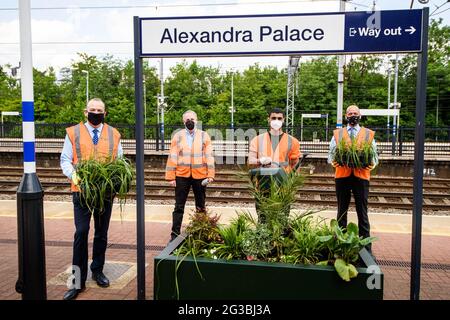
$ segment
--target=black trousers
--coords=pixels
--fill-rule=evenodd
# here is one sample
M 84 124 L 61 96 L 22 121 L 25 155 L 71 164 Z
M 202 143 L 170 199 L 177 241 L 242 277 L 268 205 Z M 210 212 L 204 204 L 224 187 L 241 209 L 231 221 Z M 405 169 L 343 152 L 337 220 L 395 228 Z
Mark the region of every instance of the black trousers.
M 73 196 L 75 230 L 73 249 L 73 259 L 72 264 L 79 267 L 81 275 L 80 283 L 82 287 L 84 286 L 87 278 L 88 269 L 88 238 L 90 226 L 91 214 L 90 210 L 80 202 L 80 194 L 74 191 Z M 101 214 L 94 211 L 94 234 L 92 260 L 90 267 L 93 273 L 102 272 L 105 261 L 105 254 L 107 246 L 107 235 L 109 227 L 112 209 L 112 201 L 105 201 L 105 211 Z
M 172 216 L 173 220 L 171 234 L 171 240 L 175 239 L 180 233 L 184 213 L 185 205 L 191 187 L 191 185 L 194 193 L 196 211 L 205 211 L 206 187 L 201 185 L 201 182 L 205 179 L 199 179 L 180 177 L 176 177 L 175 198 L 176 202 L 174 210 Z
M 352 192 L 353 192 L 358 220 L 359 235 L 365 238 L 370 236 L 370 225 L 368 215 L 368 205 L 369 181 L 357 177 L 352 174 L 350 177 L 335 179 L 336 187 L 336 194 L 338 205 L 338 210 L 337 217 L 339 225 L 344 228 L 347 226 L 347 215 Z M 370 244 L 367 249 L 371 250 Z

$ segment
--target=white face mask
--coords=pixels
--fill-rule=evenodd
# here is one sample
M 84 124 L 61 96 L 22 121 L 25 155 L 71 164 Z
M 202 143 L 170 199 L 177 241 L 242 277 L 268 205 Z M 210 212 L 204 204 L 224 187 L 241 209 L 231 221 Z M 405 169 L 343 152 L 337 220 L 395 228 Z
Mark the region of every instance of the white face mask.
M 282 126 L 283 122 L 280 120 L 272 120 L 270 123 L 271 128 L 273 128 L 275 130 L 279 130 Z

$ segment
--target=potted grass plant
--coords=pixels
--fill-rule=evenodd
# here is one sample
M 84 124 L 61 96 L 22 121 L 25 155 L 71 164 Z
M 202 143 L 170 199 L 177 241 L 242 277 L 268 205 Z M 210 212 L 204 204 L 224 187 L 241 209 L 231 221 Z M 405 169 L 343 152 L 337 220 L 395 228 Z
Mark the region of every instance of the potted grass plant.
M 362 143 L 358 143 L 356 139 L 353 139 L 349 145 L 344 139 L 342 139 L 337 145 L 333 155 L 333 159 L 341 166 L 346 166 L 350 168 L 366 168 L 372 164 L 374 156 L 375 151 L 374 151 L 371 143 L 364 141 Z
M 373 149 L 372 144 L 365 141 L 364 141 L 361 146 L 360 151 L 360 157 L 361 165 L 364 169 L 365 168 L 369 166 L 373 163 L 374 155 L 375 157 L 375 152 Z
M 348 146 L 347 151 L 347 166 L 351 168 L 361 168 L 361 164 L 359 154 L 360 156 L 360 147 L 356 140 L 357 139 L 353 139 L 350 145 Z
M 233 221 L 226 225 L 220 224 L 220 217 L 210 212 L 197 212 L 192 215 L 184 234 L 173 241 L 154 259 L 154 299 L 383 299 L 383 275 L 380 271 L 377 275 L 379 285 L 375 287 L 368 285 L 373 275 L 372 269 L 379 270 L 373 258 L 364 247 L 375 239 L 358 237 L 358 227 L 352 223 L 345 229 L 340 228 L 336 220 L 329 222 L 317 216 L 311 210 L 298 215 L 290 212 L 295 196 L 302 184 L 302 179 L 295 171 L 287 175 L 285 183 L 280 184 L 273 182 L 270 187 L 270 193 L 260 200 L 260 210 L 267 217 L 262 224 L 247 211 L 240 210 Z M 255 185 L 249 183 L 251 191 L 257 199 L 260 191 Z
M 341 166 L 343 166 L 347 164 L 347 149 L 348 149 L 346 141 L 343 139 L 341 139 L 337 145 L 334 154 L 334 160 Z
M 109 158 L 104 160 L 89 159 L 81 161 L 76 165 L 76 171 L 80 179 L 79 188 L 80 186 L 80 198 L 83 204 L 93 213 L 95 209 L 101 214 L 104 210 L 104 205 L 105 201 L 112 201 L 115 196 L 118 198 L 121 210 L 126 201 L 129 190 L 134 177 L 134 170 L 129 160 L 124 157 L 118 157 L 114 159 Z

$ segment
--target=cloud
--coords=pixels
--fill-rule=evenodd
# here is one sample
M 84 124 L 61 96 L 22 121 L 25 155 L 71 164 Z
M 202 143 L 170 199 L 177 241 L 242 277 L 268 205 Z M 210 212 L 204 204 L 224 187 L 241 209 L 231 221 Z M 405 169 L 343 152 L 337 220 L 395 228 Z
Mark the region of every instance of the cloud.
M 32 30 L 33 52 L 33 65 L 41 70 L 51 66 L 58 68 L 68 64 L 78 50 L 76 46 L 65 45 L 43 44 L 42 43 L 54 42 L 87 41 L 91 39 L 90 35 L 78 32 L 76 19 L 69 16 L 68 20 L 51 19 L 32 19 L 31 26 Z M 6 22 L 0 22 L 0 43 L 9 43 L 3 44 L 0 48 L 0 64 L 10 63 L 17 64 L 20 59 L 20 35 L 19 22 L 18 19 Z
M 64 11 L 57 11 L 39 12 L 39 19 L 33 11 L 32 31 L 33 42 L 49 42 L 122 41 L 130 43 L 43 45 L 33 44 L 33 59 L 35 67 L 42 69 L 52 66 L 57 69 L 69 65 L 72 59 L 76 58 L 76 52 L 85 52 L 92 55 L 103 56 L 109 53 L 124 59 L 132 59 L 133 53 L 133 29 L 132 16 L 137 15 L 143 17 L 197 16 L 256 14 L 269 14 L 303 12 L 336 11 L 339 6 L 333 1 L 320 1 L 308 2 L 304 1 L 280 3 L 271 3 L 263 4 L 264 0 L 245 1 L 238 0 L 236 5 L 218 5 L 196 6 L 198 4 L 206 3 L 210 4 L 227 2 L 222 0 L 197 0 L 193 1 L 178 0 L 160 2 L 161 6 L 145 8 L 133 8 L 94 10 L 79 10 L 75 5 Z M 244 69 L 246 65 L 259 61 L 263 65 L 273 63 L 277 65 L 282 61 L 287 61 L 287 57 L 260 57 L 250 58 L 209 58 L 197 59 L 199 63 L 217 66 L 220 61 L 224 69 Z M 19 29 L 18 20 L 7 22 L 0 22 L 0 42 L 19 42 Z M 0 48 L 0 65 L 10 61 L 13 65 L 19 62 L 19 45 L 7 45 Z M 165 72 L 180 59 L 166 59 L 165 66 Z M 129 1 L 123 0 L 120 5 L 132 5 Z M 157 59 L 151 59 L 151 65 L 157 65 Z

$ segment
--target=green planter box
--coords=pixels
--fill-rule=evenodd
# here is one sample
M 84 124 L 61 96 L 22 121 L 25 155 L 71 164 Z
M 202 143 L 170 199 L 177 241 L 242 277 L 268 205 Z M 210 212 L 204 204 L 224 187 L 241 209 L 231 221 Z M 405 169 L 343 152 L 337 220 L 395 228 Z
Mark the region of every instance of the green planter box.
M 340 278 L 332 266 L 298 265 L 239 260 L 217 260 L 202 258 L 197 258 L 196 263 L 192 257 L 188 257 L 181 262 L 177 274 L 179 294 L 178 298 L 176 291 L 175 264 L 181 259 L 171 254 L 183 241 L 183 237 L 178 237 L 165 248 L 154 260 L 154 300 L 189 299 L 261 299 L 355 299 L 372 299 L 379 300 L 383 299 L 383 286 L 384 276 L 372 257 L 364 248 L 360 253 L 360 257 L 366 267 L 357 268 L 359 275 L 348 283 Z M 197 271 L 198 267 L 203 276 L 203 281 Z M 380 272 L 375 274 L 375 270 Z

